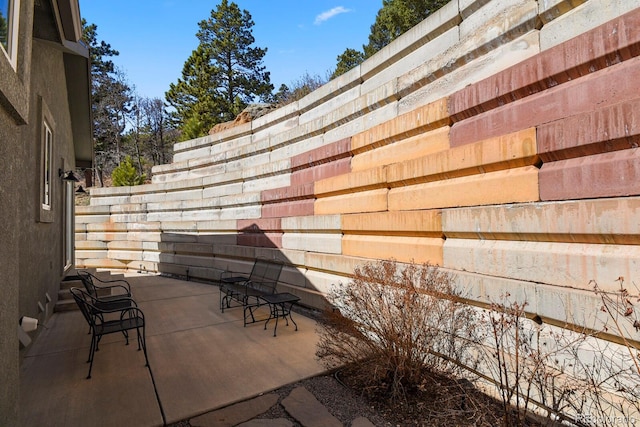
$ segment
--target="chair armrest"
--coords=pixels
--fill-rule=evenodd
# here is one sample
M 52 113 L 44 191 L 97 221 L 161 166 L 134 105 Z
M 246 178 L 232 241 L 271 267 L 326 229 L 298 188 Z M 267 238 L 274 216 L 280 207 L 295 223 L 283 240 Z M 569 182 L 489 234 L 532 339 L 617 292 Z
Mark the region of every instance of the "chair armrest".
M 120 286 L 126 289 L 128 294 L 131 294 L 130 286 L 129 282 L 123 279 L 103 280 L 89 273 L 88 274 L 94 279 L 100 283 L 105 285 L 97 285 L 94 281 L 94 286 L 101 288 L 112 287 Z M 116 283 L 118 285 L 112 285 Z
M 131 297 L 131 293 L 130 288 L 127 287 L 123 285 L 98 285 L 94 283 L 95 284 L 93 286 L 97 289 L 113 289 L 120 288 L 124 290 L 126 294 L 127 297 Z

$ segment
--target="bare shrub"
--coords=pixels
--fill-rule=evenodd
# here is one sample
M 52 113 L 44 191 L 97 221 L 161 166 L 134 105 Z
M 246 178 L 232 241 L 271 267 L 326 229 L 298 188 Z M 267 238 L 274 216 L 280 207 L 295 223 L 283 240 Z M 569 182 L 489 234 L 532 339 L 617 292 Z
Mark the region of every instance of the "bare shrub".
M 319 331 L 320 339 L 316 354 L 329 367 L 366 363 L 369 374 L 367 381 L 370 387 L 384 387 L 393 401 L 404 399 L 410 391 L 424 386 L 429 373 L 445 374 L 459 372 L 462 364 L 474 365 L 472 353 L 468 351 L 474 338 L 476 311 L 461 302 L 450 274 L 434 266 L 409 264 L 401 265 L 394 261 L 379 261 L 375 263 L 368 263 L 355 269 L 353 279 L 349 284 L 336 286 L 329 292 L 328 299 L 335 309 L 328 311 Z

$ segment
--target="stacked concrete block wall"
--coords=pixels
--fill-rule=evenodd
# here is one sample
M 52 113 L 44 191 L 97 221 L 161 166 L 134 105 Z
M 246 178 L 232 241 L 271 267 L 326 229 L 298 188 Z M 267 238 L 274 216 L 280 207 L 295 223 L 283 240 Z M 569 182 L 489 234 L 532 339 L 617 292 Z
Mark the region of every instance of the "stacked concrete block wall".
M 174 163 L 155 167 L 151 184 L 132 187 L 91 189 L 91 206 L 76 208 L 76 261 L 79 266 L 161 272 L 215 281 L 223 270 L 248 271 L 257 256 L 284 260 L 280 289 L 299 294 L 305 304 L 321 307 L 330 285 L 348 281 L 355 267 L 367 261 L 390 258 L 436 264 L 452 271 L 470 299 L 484 304 L 506 292 L 528 301 L 528 309 L 548 323 L 593 325 L 598 303 L 590 288 L 593 279 L 604 289 L 616 290 L 618 276 L 637 281 L 640 259 L 640 155 L 637 147 L 640 140 L 640 10 L 635 1 L 504 0 L 481 1 L 455 0 L 361 65 L 300 100 L 241 126 L 175 145 Z

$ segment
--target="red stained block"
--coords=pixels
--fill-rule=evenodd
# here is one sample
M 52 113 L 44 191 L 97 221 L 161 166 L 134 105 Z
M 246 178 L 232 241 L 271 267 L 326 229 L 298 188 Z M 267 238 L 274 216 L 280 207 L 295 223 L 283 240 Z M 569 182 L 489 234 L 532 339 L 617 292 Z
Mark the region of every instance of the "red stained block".
M 553 88 L 492 110 L 488 112 L 454 124 L 450 132 L 450 145 L 454 147 L 540 125 L 574 115 L 588 113 L 593 111 L 637 98 L 638 94 L 638 81 L 640 81 L 640 56 L 625 62 Z
M 543 164 L 539 174 L 540 199 L 545 201 L 627 196 L 640 195 L 640 149 L 630 149 L 584 157 Z
M 256 219 L 238 220 L 237 225 L 238 231 L 246 233 L 262 233 L 270 231 L 282 231 L 280 218 L 270 218 L 266 219 Z
M 314 203 L 315 199 L 310 199 L 308 200 L 294 201 L 282 203 L 266 204 L 262 206 L 262 217 L 265 218 L 301 216 L 308 216 L 314 214 Z
M 323 179 L 347 173 L 351 171 L 351 158 L 349 157 L 322 164 L 312 167 L 299 170 L 292 173 L 291 178 L 291 182 L 292 186 L 301 185 L 314 182 Z
M 537 127 L 537 150 L 539 155 L 544 162 L 548 162 L 632 148 L 640 146 L 640 98 L 618 104 L 586 113 L 568 117 Z
M 349 137 L 327 145 L 292 157 L 291 160 L 291 168 L 294 170 L 302 168 L 306 168 L 338 159 L 347 157 L 351 157 L 351 138 Z
M 282 237 L 283 233 L 262 233 L 260 234 L 250 233 L 248 234 L 239 234 L 237 239 L 238 241 L 238 245 L 245 246 L 259 247 L 280 248 L 282 247 Z
M 449 99 L 449 113 L 454 123 L 553 87 L 592 73 L 640 55 L 640 8 L 622 16 L 539 54 L 451 95 Z
M 314 183 L 307 183 L 302 185 L 284 187 L 261 191 L 261 201 L 264 203 L 279 201 L 296 200 L 306 199 L 314 196 Z

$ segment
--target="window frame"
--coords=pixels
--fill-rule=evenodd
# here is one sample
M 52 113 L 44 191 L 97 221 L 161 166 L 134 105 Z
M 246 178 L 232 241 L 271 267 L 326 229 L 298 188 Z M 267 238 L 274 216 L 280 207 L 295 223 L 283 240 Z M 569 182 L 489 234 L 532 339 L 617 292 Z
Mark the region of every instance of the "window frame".
M 17 56 L 19 39 L 20 9 L 20 0 L 8 0 L 8 15 L 7 20 L 8 24 L 7 33 L 7 49 L 5 49 L 4 45 L 0 44 L 0 50 L 2 50 L 9 61 L 14 70 L 17 70 Z
M 55 204 L 56 190 L 58 178 L 54 166 L 54 162 L 56 138 L 56 124 L 50 111 L 41 96 L 38 96 L 38 106 L 39 112 L 38 116 L 40 124 L 39 128 L 38 137 L 40 148 L 40 159 L 39 182 L 37 198 L 38 202 L 38 215 L 36 220 L 40 222 L 49 223 L 54 221 L 55 213 Z

